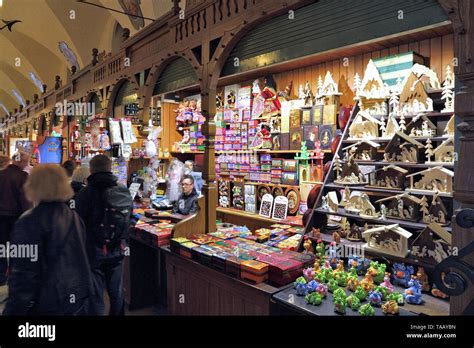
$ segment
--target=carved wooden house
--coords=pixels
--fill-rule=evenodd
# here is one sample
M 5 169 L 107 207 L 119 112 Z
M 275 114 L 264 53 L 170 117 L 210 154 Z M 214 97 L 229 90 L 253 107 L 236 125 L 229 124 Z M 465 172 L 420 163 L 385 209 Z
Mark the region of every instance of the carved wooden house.
M 446 125 L 445 130 L 444 128 L 444 133 L 445 135 L 453 137 L 455 132 L 455 116 L 453 115 L 450 119 Z
M 379 120 L 369 115 L 369 113 L 365 111 L 359 111 L 357 115 L 349 128 L 349 138 L 358 139 L 376 138 L 379 137 L 379 126 L 382 124 Z
M 356 143 L 346 147 L 342 149 L 346 154 L 346 160 L 351 156 L 356 160 L 363 161 L 373 161 L 377 159 L 377 150 L 381 145 L 371 140 L 361 140 Z
M 426 111 L 433 111 L 433 102 L 431 98 L 429 98 L 423 83 L 417 76 L 414 72 L 411 72 L 404 81 L 404 85 L 401 92 L 399 101 L 402 112 L 406 114 L 411 114 Z
M 370 59 L 367 65 L 366 69 L 364 73 L 364 77 L 362 81 L 359 89 L 357 95 L 360 101 L 362 110 L 367 110 L 376 105 L 377 104 L 384 103 L 389 96 L 388 88 L 385 88 L 383 81 L 379 72 L 374 62 Z
M 412 137 L 430 137 L 436 135 L 436 126 L 425 114 L 421 113 L 412 118 L 412 120 L 406 125 L 406 134 Z
M 363 236 L 367 243 L 362 247 L 365 249 L 372 250 L 381 253 L 399 257 L 406 257 L 409 253 L 408 240 L 413 234 L 402 228 L 397 224 L 393 224 L 391 225 L 387 225 L 371 228 L 362 233 Z
M 439 166 L 430 168 L 406 176 L 410 181 L 410 186 L 406 191 L 421 193 L 426 193 L 439 192 L 451 194 L 453 190 L 453 184 L 454 172 L 446 168 Z
M 350 196 L 349 201 L 345 204 L 344 209 L 349 213 L 361 215 L 363 217 L 365 216 L 373 218 L 379 216 L 375 208 L 371 202 L 367 194 L 359 191 L 353 191 Z
M 384 157 L 384 161 L 389 162 L 402 162 L 417 163 L 421 155 L 421 151 L 424 147 L 424 145 L 414 139 L 399 131 L 397 131 L 391 141 L 387 145 L 385 149 Z
M 442 261 L 452 254 L 452 250 L 451 246 L 452 242 L 451 234 L 444 229 L 443 227 L 436 223 L 432 223 L 423 229 L 423 230 L 415 240 L 411 249 L 411 253 L 415 258 L 420 259 L 426 262 L 430 262 L 436 264 Z
M 429 203 L 426 196 L 422 196 L 420 204 L 420 211 L 422 215 L 422 221 L 428 224 L 433 222 L 437 223 L 441 225 L 445 225 L 449 224 L 448 210 L 439 195 L 435 194 L 432 198 L 431 202 Z
M 404 190 L 406 186 L 406 175 L 408 174 L 408 170 L 392 164 L 391 165 L 385 166 L 374 171 L 369 174 L 369 180 L 370 186 L 391 189 L 395 189 Z
M 355 161 L 353 157 L 349 157 L 349 159 L 345 161 L 342 166 L 342 172 L 338 179 L 334 181 L 334 183 L 344 185 L 364 185 L 368 183 L 364 174 L 360 170 L 358 165 Z
M 392 138 L 395 134 L 396 132 L 400 130 L 400 127 L 394 115 L 389 115 L 382 131 L 381 137 L 384 138 Z
M 411 221 L 416 222 L 420 219 L 420 199 L 407 193 L 397 195 L 393 196 L 384 198 L 375 202 L 379 204 L 382 210 L 382 203 L 386 208 L 386 217 L 391 218 Z

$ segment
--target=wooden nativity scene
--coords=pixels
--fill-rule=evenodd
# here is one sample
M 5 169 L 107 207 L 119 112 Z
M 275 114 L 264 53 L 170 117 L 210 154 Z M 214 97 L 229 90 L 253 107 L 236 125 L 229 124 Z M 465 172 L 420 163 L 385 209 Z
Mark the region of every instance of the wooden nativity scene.
M 412 233 L 402 228 L 397 224 L 378 226 L 366 230 L 362 234 L 367 243 L 362 248 L 398 257 L 406 257 L 410 252 L 408 245 L 408 240 L 412 235 Z
M 439 166 L 435 166 L 437 167 L 429 168 L 406 176 L 411 181 L 408 189 L 407 187 L 407 191 L 417 193 L 434 193 L 438 192 L 447 194 L 452 196 L 453 188 L 453 184 L 454 172 L 446 168 Z
M 449 224 L 448 215 L 448 210 L 443 202 L 441 198 L 438 194 L 433 195 L 430 204 L 425 196 L 423 196 L 420 201 L 420 211 L 422 215 L 422 222 L 428 224 L 433 223 L 437 223 L 441 225 L 445 225 Z
M 418 259 L 435 264 L 440 262 L 452 254 L 452 238 L 450 233 L 437 223 L 431 223 L 421 231 L 417 238 L 414 241 L 411 250 L 411 254 Z
M 346 185 L 364 185 L 368 183 L 366 178 L 364 174 L 360 170 L 358 165 L 352 155 L 346 161 L 341 161 L 337 153 L 334 157 L 334 164 L 333 169 L 336 173 L 336 180 L 333 181 L 337 184 Z
M 384 157 L 384 161 L 389 162 L 400 162 L 417 163 L 421 155 L 421 151 L 424 147 L 424 145 L 414 139 L 399 131 L 397 131 L 394 136 L 391 140 L 387 145 L 385 149 Z
M 378 213 L 373 205 L 370 200 L 367 194 L 362 192 L 356 191 L 352 191 L 350 195 L 349 201 L 345 203 L 344 208 L 345 211 L 352 214 L 359 215 L 362 217 L 373 218 L 378 218 Z
M 351 157 L 359 161 L 373 161 L 377 159 L 377 150 L 381 145 L 371 140 L 361 140 L 357 142 L 342 149 L 345 153 L 345 158 L 346 160 Z
M 399 166 L 393 165 L 395 164 L 391 164 L 375 170 L 369 174 L 369 187 L 384 188 L 394 190 L 404 190 L 406 186 L 406 175 L 408 174 L 408 170 Z
M 407 193 L 397 195 L 380 199 L 375 202 L 380 205 L 380 210 L 382 215 L 389 218 L 396 219 L 405 220 L 415 222 L 419 221 L 420 215 L 420 199 Z
M 349 139 L 371 139 L 379 137 L 379 126 L 382 124 L 381 121 L 372 116 L 366 111 L 359 111 L 349 128 Z
M 406 133 L 411 137 L 431 137 L 436 135 L 436 126 L 425 114 L 421 113 L 412 118 L 412 120 L 406 126 Z
M 440 145 L 433 149 L 430 139 L 427 139 L 425 155 L 426 153 L 427 163 L 431 163 L 443 165 L 446 164 L 454 165 L 454 137 L 450 137 L 440 144 Z M 434 155 L 434 161 L 431 159 Z

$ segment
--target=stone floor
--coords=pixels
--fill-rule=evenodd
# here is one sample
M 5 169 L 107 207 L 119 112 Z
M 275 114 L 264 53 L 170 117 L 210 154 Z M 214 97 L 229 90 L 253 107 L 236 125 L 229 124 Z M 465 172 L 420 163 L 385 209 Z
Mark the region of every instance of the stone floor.
M 162 316 L 167 314 L 166 308 L 160 307 L 149 307 L 138 310 L 130 311 L 126 310 L 125 316 L 153 316 L 160 315 Z M 0 286 L 0 316 L 3 311 L 8 294 L 8 288 L 5 284 L 5 286 Z

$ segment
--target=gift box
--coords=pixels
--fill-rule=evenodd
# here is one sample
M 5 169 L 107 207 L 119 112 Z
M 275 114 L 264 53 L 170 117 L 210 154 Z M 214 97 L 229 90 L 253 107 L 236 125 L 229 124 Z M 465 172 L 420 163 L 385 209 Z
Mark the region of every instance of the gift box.
M 300 150 L 301 148 L 301 144 L 303 136 L 303 132 L 302 128 L 291 128 L 290 131 L 290 150 Z
M 291 171 L 296 172 L 297 168 L 297 161 L 292 159 L 285 159 L 283 162 L 283 171 L 289 172 Z
M 180 247 L 180 255 L 187 258 L 192 259 L 193 257 L 193 249 L 194 249 L 200 246 L 199 245 L 192 242 L 184 242 L 186 243 L 182 243 Z
M 170 242 L 170 249 L 172 252 L 179 253 L 180 251 L 181 244 L 191 241 L 186 238 L 180 237 L 176 237 L 178 238 L 172 238 Z
M 225 270 L 225 272 L 236 277 L 240 278 L 241 272 L 241 263 L 244 261 L 238 257 L 234 256 L 230 256 L 230 257 L 226 259 Z
M 271 255 L 273 256 L 261 256 L 256 260 L 262 262 L 269 264 L 268 279 L 269 281 L 278 285 L 281 286 L 288 284 L 292 282 L 301 275 L 302 269 L 302 263 L 295 260 L 283 258 Z
M 241 278 L 249 280 L 257 284 L 266 281 L 268 278 L 268 264 L 262 262 L 251 260 L 241 262 Z
M 191 240 L 195 243 L 200 245 L 214 243 L 218 241 L 219 241 L 219 239 L 208 234 L 200 234 L 202 235 L 198 235 L 191 237 Z
M 260 162 L 263 163 L 271 163 L 272 159 L 270 154 L 261 154 L 260 157 Z
M 217 252 L 213 254 L 211 258 L 212 267 L 223 272 L 225 271 L 226 261 L 228 258 L 232 256 L 230 253 L 223 251 L 219 252 Z
M 282 178 L 281 180 L 282 184 L 287 185 L 298 185 L 298 178 L 296 173 L 294 172 L 283 172 L 282 174 Z

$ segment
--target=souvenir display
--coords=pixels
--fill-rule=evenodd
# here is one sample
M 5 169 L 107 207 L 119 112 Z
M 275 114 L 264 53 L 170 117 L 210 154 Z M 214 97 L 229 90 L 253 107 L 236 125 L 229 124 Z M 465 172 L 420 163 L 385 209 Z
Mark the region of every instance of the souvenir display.
M 230 181 L 227 179 L 220 179 L 218 183 L 219 202 L 219 206 L 224 207 L 230 207 Z
M 385 166 L 374 171 L 369 174 L 369 178 L 370 186 L 383 188 L 400 190 L 404 190 L 406 186 L 406 175 L 408 174 L 408 170 L 398 166 L 391 164 L 392 165 Z
M 443 227 L 436 223 L 431 223 L 425 227 L 414 241 L 411 250 L 411 254 L 418 259 L 433 263 L 439 263 L 452 254 L 452 238 L 450 233 L 446 231 Z
M 362 140 L 342 149 L 345 153 L 345 159 L 349 159 L 351 157 L 359 161 L 372 161 L 376 159 L 377 154 L 377 150 L 381 145 L 371 140 Z
M 393 256 L 404 257 L 409 254 L 408 244 L 408 240 L 413 234 L 400 227 L 397 223 L 392 225 L 387 225 L 371 228 L 362 233 L 367 242 L 364 246 L 365 249 L 374 250 L 383 254 L 388 254 Z
M 375 311 L 373 307 L 369 304 L 363 304 L 358 311 L 361 316 L 373 316 L 375 315 Z
M 348 159 L 343 162 L 342 169 L 339 165 L 333 168 L 336 171 L 340 170 L 341 174 L 336 181 L 334 180 L 335 183 L 343 185 L 364 185 L 368 183 L 364 174 L 360 171 L 359 167 L 354 158 L 351 155 Z
M 379 127 L 381 123 L 380 121 L 373 117 L 367 112 L 359 111 L 359 112 L 349 128 L 349 135 L 350 139 L 370 139 L 379 137 Z
M 408 265 L 408 266 L 403 263 L 394 263 L 393 268 L 393 278 L 394 276 L 393 282 L 395 285 L 399 285 L 404 287 L 408 287 L 409 285 L 408 284 L 411 279 L 412 275 L 414 274 L 414 270 L 413 266 Z
M 414 221 L 415 222 L 419 220 L 420 214 L 420 199 L 407 193 L 402 194 L 398 195 L 381 199 L 375 202 L 377 203 L 385 205 L 387 209 L 386 216 L 394 219 L 407 220 Z
M 401 132 L 397 131 L 393 137 L 387 145 L 385 149 L 384 158 L 383 158 L 385 162 L 405 162 L 416 163 L 421 157 L 421 149 L 424 149 L 424 147 L 421 143 Z
M 446 168 L 439 166 L 436 167 L 429 168 L 406 176 L 409 178 L 410 182 L 409 188 L 407 188 L 407 191 L 417 193 L 432 193 L 440 192 L 450 194 L 452 194 L 453 190 L 453 184 L 454 172 Z
M 349 201 L 345 204 L 344 209 L 347 212 L 365 217 L 374 218 L 378 216 L 378 214 L 375 208 L 372 204 L 367 194 L 362 192 L 356 191 L 351 191 Z
M 322 302 L 322 297 L 320 293 L 316 292 L 314 292 L 307 294 L 305 297 L 306 302 L 309 304 L 317 306 L 321 304 Z

